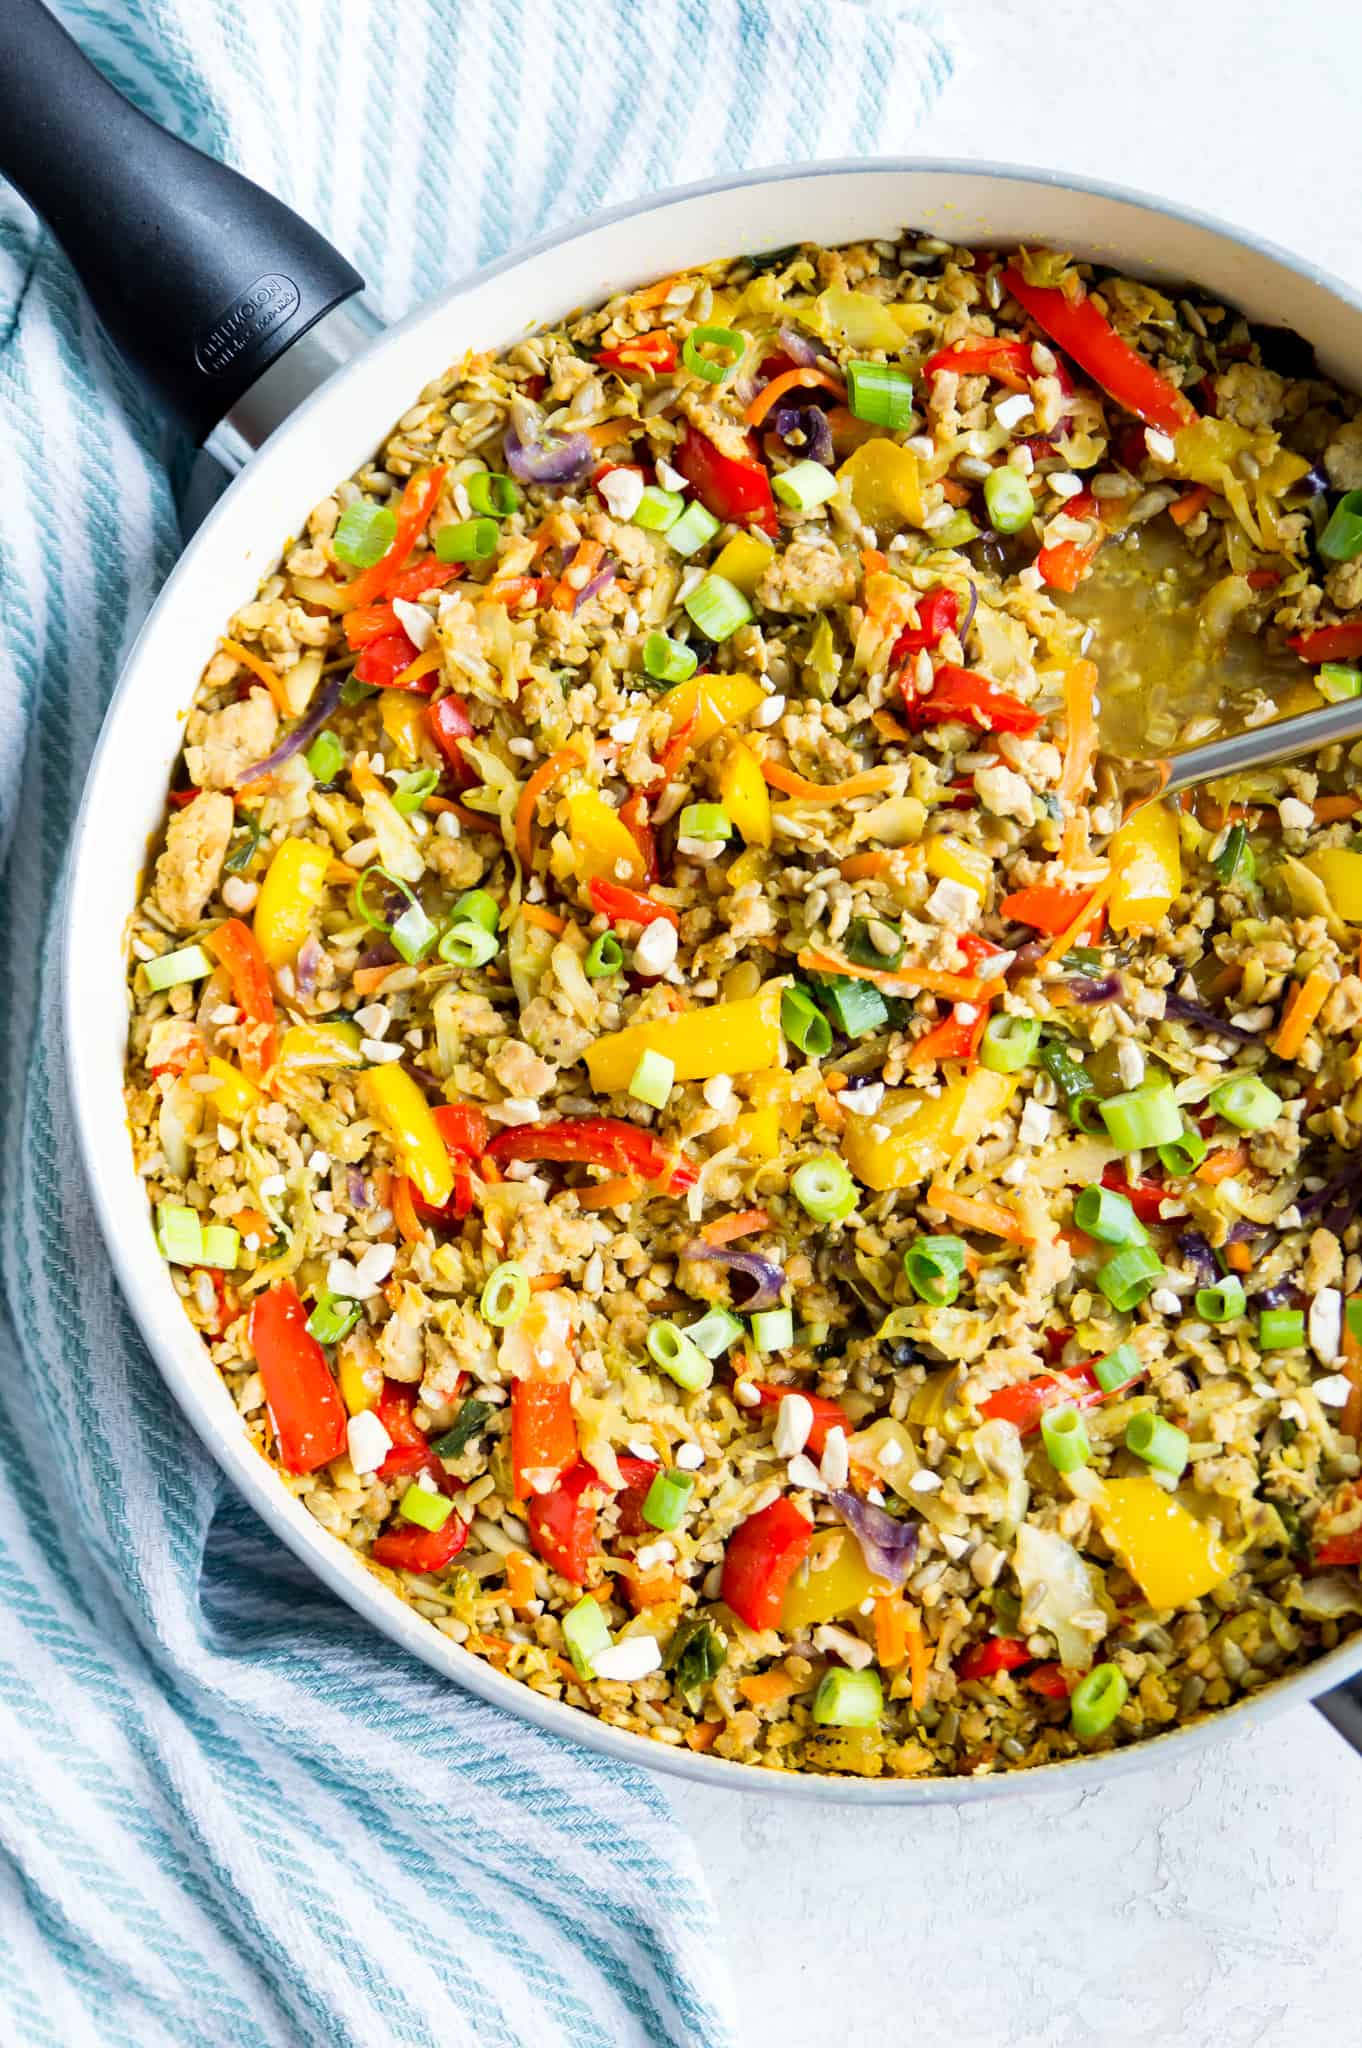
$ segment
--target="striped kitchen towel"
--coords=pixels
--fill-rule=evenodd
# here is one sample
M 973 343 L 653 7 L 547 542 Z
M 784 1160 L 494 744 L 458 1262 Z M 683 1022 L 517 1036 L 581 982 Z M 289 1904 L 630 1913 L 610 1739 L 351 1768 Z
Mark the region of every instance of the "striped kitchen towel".
M 722 2048 L 736 2038 L 720 1940 L 695 1853 L 671 1817 L 661 1781 L 554 1740 L 465 1696 L 395 1650 L 328 1595 L 237 1501 L 168 1399 L 113 1283 L 81 1182 L 65 1103 L 57 1002 L 57 929 L 65 847 L 85 768 L 117 669 L 178 547 L 173 479 L 186 465 L 105 345 L 55 247 L 15 196 L 0 189 L 0 823 L 6 868 L 0 903 L 9 997 L 0 1012 L 0 1417 L 0 2037 L 6 2044 L 455 2048 Z M 150 115 L 279 192 L 359 263 L 385 315 L 551 225 L 623 197 L 749 163 L 900 148 L 950 71 L 949 41 L 930 18 L 887 0 L 258 0 L 72 0 L 58 9 L 97 62 Z

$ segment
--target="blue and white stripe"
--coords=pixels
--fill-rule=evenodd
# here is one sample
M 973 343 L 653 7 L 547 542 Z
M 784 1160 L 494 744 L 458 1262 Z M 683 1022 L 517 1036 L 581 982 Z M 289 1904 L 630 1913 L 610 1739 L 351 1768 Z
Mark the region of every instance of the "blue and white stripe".
M 61 1073 L 55 944 L 66 844 L 84 772 L 118 667 L 178 547 L 174 488 L 187 464 L 108 349 L 58 253 L 16 197 L 0 189 L 0 843 L 0 947 L 9 991 L 0 1018 L 0 2039 L 7 2044 L 127 2044 L 127 2048 L 389 2048 L 725 2048 L 737 2038 L 716 1928 L 697 1862 L 656 1781 L 504 1717 L 408 1661 L 323 1590 L 237 1500 L 180 1419 L 142 1347 L 101 1250 L 76 1159 Z M 385 314 L 555 224 L 653 188 L 753 163 L 899 148 L 949 72 L 949 46 L 929 18 L 887 0 L 314 0 L 84 0 L 58 9 L 102 68 L 150 115 L 280 192 L 356 259 Z

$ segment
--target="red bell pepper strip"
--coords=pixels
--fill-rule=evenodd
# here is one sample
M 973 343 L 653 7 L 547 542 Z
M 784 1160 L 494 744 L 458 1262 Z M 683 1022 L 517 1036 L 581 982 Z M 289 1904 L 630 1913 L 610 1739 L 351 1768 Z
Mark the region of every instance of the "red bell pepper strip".
M 464 699 L 455 694 L 447 694 L 427 706 L 426 715 L 431 734 L 445 761 L 447 778 L 457 789 L 471 787 L 479 778 L 463 754 L 461 742 L 473 736 L 474 730 Z
M 1005 919 L 1026 924 L 1050 937 L 1057 937 L 1069 928 L 1079 915 L 1092 892 L 1068 890 L 1046 884 L 1037 884 L 1009 893 L 999 904 L 1000 915 Z
M 934 650 L 948 631 L 955 632 L 959 622 L 959 598 L 955 592 L 943 585 L 937 585 L 916 599 L 918 625 L 905 628 L 896 641 L 891 654 L 891 665 L 896 665 L 924 650 Z
M 1325 1541 L 1313 1549 L 1313 1560 L 1316 1565 L 1327 1567 L 1362 1565 L 1362 1528 Z
M 674 457 L 674 467 L 686 478 L 702 504 L 721 521 L 757 526 L 772 536 L 778 531 L 778 520 L 769 474 L 758 458 L 755 437 L 748 435 L 749 459 L 741 460 L 727 456 L 694 427 L 688 426 Z
M 834 1400 L 797 1388 L 753 1381 L 763 1407 L 777 1406 L 785 1396 L 796 1392 L 811 1405 L 813 1419 L 806 1445 L 815 1457 L 821 1457 L 826 1445 L 827 1432 L 835 1426 L 850 1434 L 854 1427 L 843 1408 Z
M 614 924 L 630 922 L 645 926 L 659 920 L 667 921 L 675 928 L 679 927 L 678 915 L 674 909 L 634 890 L 597 878 L 589 880 L 588 891 L 593 908 L 604 915 Z
M 392 1447 L 379 1468 L 377 1476 L 387 1482 L 428 1472 L 442 1493 L 453 1494 L 458 1484 L 448 1476 L 424 1433 L 414 1420 L 414 1411 L 419 1399 L 419 1387 L 386 1379 L 373 1413 L 391 1438 Z
M 652 883 L 658 879 L 656 839 L 651 822 L 649 798 L 642 790 L 636 790 L 619 808 L 620 821 L 633 837 L 643 863 L 645 882 Z
M 1068 1403 L 1082 1409 L 1096 1405 L 1105 1397 L 1092 1376 L 1091 1368 L 1086 1365 L 1052 1375 L 1048 1374 L 997 1390 L 980 1405 L 980 1412 L 986 1419 L 1008 1421 L 1024 1436 L 1033 1433 L 1040 1425 L 1042 1414 L 1057 1403 Z
M 480 1106 L 472 1103 L 437 1105 L 431 1112 L 449 1153 L 472 1160 L 479 1158 L 487 1148 L 490 1126 L 487 1116 Z
M 1068 1699 L 1074 1684 L 1059 1662 L 1049 1662 L 1037 1665 L 1022 1680 L 1027 1689 L 1042 1698 L 1055 1699 Z
M 903 676 L 901 687 L 908 724 L 915 730 L 946 723 L 971 724 L 983 731 L 1029 735 L 1041 724 L 1041 714 L 997 686 L 991 679 L 953 664 L 943 664 L 936 669 L 929 693 L 917 696 L 911 676 Z
M 380 560 L 364 570 L 348 585 L 346 594 L 351 607 L 365 606 L 392 592 L 398 572 L 405 568 L 417 539 L 424 530 L 438 502 L 446 477 L 446 465 L 438 465 L 423 475 L 412 476 L 406 484 L 398 507 L 396 532 L 392 544 Z
M 1313 664 L 1350 660 L 1362 654 L 1362 618 L 1357 618 L 1314 629 L 1289 638 L 1287 644 L 1305 661 Z
M 537 1555 L 564 1577 L 578 1585 L 584 1580 L 591 1555 L 596 1549 L 597 1510 L 607 1491 L 593 1467 L 581 1460 L 561 1477 L 550 1492 L 530 1498 L 527 1515 L 532 1545 Z
M 630 338 L 615 346 L 597 351 L 596 362 L 605 368 L 654 376 L 676 369 L 678 354 L 675 340 L 663 330 L 657 329 Z
M 194 801 L 201 792 L 197 786 L 190 785 L 182 789 L 173 790 L 169 792 L 169 802 L 177 808 L 184 808 Z
M 360 649 L 377 639 L 387 637 L 402 630 L 397 616 L 390 602 L 385 600 L 350 611 L 345 617 L 344 628 L 348 645 L 353 649 Z
M 993 1636 L 973 1645 L 964 1653 L 955 1666 L 955 1675 L 962 1682 L 976 1682 L 1004 1671 L 1011 1671 L 1034 1660 L 1026 1642 L 1020 1639 Z
M 229 918 L 203 941 L 207 949 L 228 971 L 234 1001 L 254 1029 L 241 1051 L 241 1066 L 249 1078 L 258 1083 L 275 1059 L 275 1028 L 276 1014 L 266 962 L 253 933 L 239 918 Z
M 1074 591 L 1087 572 L 1101 547 L 1103 536 L 1101 530 L 1091 542 L 1083 543 L 1065 539 L 1042 548 L 1036 558 L 1036 567 L 1046 585 L 1068 592 Z M 1091 493 L 1084 491 L 1069 501 L 1064 508 L 1065 515 L 1076 521 L 1094 521 L 1097 516 L 1097 501 Z
M 648 1131 L 618 1118 L 584 1117 L 508 1129 L 498 1133 L 485 1148 L 487 1156 L 500 1165 L 510 1160 L 523 1159 L 603 1165 L 618 1174 L 632 1173 L 651 1181 L 668 1178 L 669 1192 L 679 1192 L 695 1183 L 694 1170 L 675 1161 Z
M 375 1541 L 370 1554 L 375 1562 L 394 1570 L 403 1570 L 415 1573 L 436 1573 L 446 1568 L 461 1551 L 467 1539 L 468 1525 L 455 1513 L 451 1513 L 439 1529 L 433 1531 L 399 1522 L 385 1530 Z
M 912 1044 L 908 1057 L 909 1064 L 915 1066 L 939 1063 L 948 1060 L 974 1061 L 988 1021 L 989 1006 L 981 1003 L 955 1004 L 948 1016 Z
M 1014 266 L 1003 272 L 1003 285 L 1048 337 L 1120 405 L 1151 427 L 1173 435 L 1198 417 L 1187 397 L 1125 341 L 1082 289 L 1072 298 L 1060 288 L 1031 285 Z
M 253 1303 L 249 1324 L 249 1343 L 258 1364 L 281 1460 L 289 1472 L 302 1475 L 330 1462 L 347 1448 L 346 1412 L 322 1346 L 306 1329 L 307 1314 L 291 1282 L 279 1281 Z
M 414 603 L 430 592 L 464 576 L 467 567 L 461 563 L 443 562 L 432 553 L 394 574 L 388 585 L 387 592 L 388 600 L 401 599 Z
M 964 375 L 983 375 L 1022 390 L 1034 372 L 1030 343 L 1001 337 L 967 336 L 959 343 L 936 352 L 923 364 L 923 375 L 930 378 L 943 371 Z
M 809 1550 L 813 1528 L 788 1497 L 783 1495 L 739 1525 L 728 1538 L 722 1569 L 721 1597 L 741 1622 L 758 1631 L 778 1625 L 785 1589 Z
M 429 694 L 437 686 L 438 678 L 433 671 L 409 684 L 397 685 L 396 678 L 417 659 L 418 650 L 403 631 L 370 641 L 364 648 L 354 668 L 355 680 L 380 688 L 401 687 L 422 694 Z
M 515 1497 L 521 1501 L 536 1494 L 536 1483 L 560 1475 L 574 1464 L 578 1457 L 577 1435 L 569 1380 L 515 1378 L 511 1386 L 511 1459 Z
M 1139 1178 L 1133 1181 L 1128 1180 L 1117 1165 L 1109 1165 L 1102 1171 L 1101 1184 L 1110 1191 L 1124 1195 L 1129 1201 L 1138 1219 L 1143 1223 L 1156 1225 L 1164 1221 L 1161 1212 L 1161 1205 L 1172 1197 L 1174 1191 L 1162 1183 L 1151 1178 Z
M 630 1455 L 621 1455 L 617 1460 L 624 1485 L 615 1495 L 619 1530 L 622 1535 L 635 1536 L 642 1534 L 649 1529 L 642 1516 L 642 1508 L 653 1482 L 662 1469 L 660 1462 L 641 1459 Z

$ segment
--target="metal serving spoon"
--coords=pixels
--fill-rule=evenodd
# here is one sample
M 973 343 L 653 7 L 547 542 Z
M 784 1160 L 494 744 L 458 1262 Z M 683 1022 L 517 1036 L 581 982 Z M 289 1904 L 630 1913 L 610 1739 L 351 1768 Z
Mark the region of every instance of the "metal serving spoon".
M 1362 699 L 1362 695 L 1188 748 L 1166 758 L 1119 759 L 1126 816 L 1157 798 L 1174 795 L 1194 786 L 1249 770 L 1274 765 L 1335 743 L 1345 743 L 1362 738 Z

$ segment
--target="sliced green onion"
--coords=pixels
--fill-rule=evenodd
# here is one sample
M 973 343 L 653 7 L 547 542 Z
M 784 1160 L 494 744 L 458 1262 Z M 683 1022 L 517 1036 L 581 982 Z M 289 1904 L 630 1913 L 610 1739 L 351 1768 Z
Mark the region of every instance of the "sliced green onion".
M 486 560 L 495 554 L 498 544 L 498 529 L 496 520 L 487 516 L 445 525 L 434 535 L 434 551 L 438 560 L 447 563 L 468 563 Z
M 185 1266 L 192 1266 L 202 1263 L 203 1245 L 202 1223 L 198 1211 L 187 1205 L 162 1202 L 158 1205 L 156 1231 L 159 1247 L 168 1262 Z
M 1045 1449 L 1052 1465 L 1057 1472 L 1066 1473 L 1088 1463 L 1091 1457 L 1091 1449 L 1083 1417 L 1077 1408 L 1065 1406 L 1043 1410 L 1041 1418 L 1041 1431 Z
M 395 786 L 392 799 L 395 808 L 403 815 L 409 815 L 420 809 L 425 799 L 436 790 L 439 780 L 439 771 L 431 766 L 403 776 Z
M 584 966 L 586 975 L 591 979 L 604 978 L 620 971 L 624 960 L 623 948 L 613 933 L 607 932 L 600 935 L 594 940 L 585 957 Z
M 210 975 L 214 970 L 214 963 L 199 945 L 191 945 L 160 956 L 143 964 L 143 972 L 150 989 L 160 991 Z
M 241 1235 L 235 1228 L 220 1224 L 212 1224 L 203 1228 L 201 1263 L 207 1267 L 229 1270 L 235 1269 L 238 1263 L 241 1244 Z
M 432 1532 L 440 1530 L 453 1511 L 453 1501 L 444 1495 L 413 1482 L 406 1490 L 398 1504 L 398 1513 L 405 1520 Z
M 1218 878 L 1228 883 L 1236 879 L 1246 883 L 1253 880 L 1255 869 L 1254 856 L 1248 842 L 1247 828 L 1241 823 L 1232 826 L 1227 833 L 1223 845 L 1212 861 L 1212 867 Z
M 1127 1426 L 1124 1438 L 1126 1448 L 1134 1455 L 1153 1468 L 1175 1477 L 1180 1476 L 1188 1464 L 1190 1446 L 1187 1434 L 1164 1418 L 1149 1412 L 1142 1412 L 1132 1417 Z
M 511 1327 L 521 1319 L 531 1299 L 530 1282 L 524 1268 L 517 1263 L 506 1260 L 495 1267 L 485 1283 L 480 1300 L 480 1312 L 484 1320 L 498 1328 Z
M 1241 1279 L 1236 1275 L 1232 1274 L 1227 1276 L 1218 1284 L 1197 1289 L 1195 1296 L 1195 1306 L 1198 1315 L 1207 1322 L 1218 1324 L 1237 1319 L 1245 1313 L 1246 1303 L 1245 1291 Z
M 853 361 L 846 366 L 849 407 L 854 416 L 867 422 L 897 432 L 907 428 L 913 420 L 913 385 L 911 375 L 902 369 L 871 361 Z
M 1226 1082 L 1211 1092 L 1209 1099 L 1210 1108 L 1234 1126 L 1245 1131 L 1256 1132 L 1267 1128 L 1277 1121 L 1283 1111 L 1283 1099 L 1257 1076 L 1241 1076 Z
M 958 509 L 952 518 L 933 529 L 929 540 L 934 550 L 957 549 L 963 547 L 979 536 L 978 525 L 967 510 Z
M 439 957 L 448 963 L 468 969 L 476 969 L 493 959 L 499 950 L 498 938 L 481 924 L 468 920 L 451 925 L 441 938 L 437 950 Z M 394 943 L 396 943 L 396 928 L 394 928 Z
M 816 1222 L 827 1223 L 844 1219 L 856 1206 L 856 1189 L 850 1173 L 842 1161 L 833 1155 L 824 1155 L 800 1165 L 791 1178 L 791 1190 L 808 1215 Z
M 895 941 L 888 952 L 883 951 L 870 932 L 870 919 L 856 918 L 849 926 L 843 941 L 846 958 L 855 964 L 882 971 L 889 971 L 899 966 L 906 950 L 901 932 L 881 920 L 874 921 Z
M 709 1360 L 719 1357 L 744 1335 L 744 1327 L 740 1320 L 723 1307 L 716 1306 L 683 1332 L 687 1340 Z
M 648 634 L 643 644 L 643 662 L 646 673 L 655 680 L 671 683 L 684 682 L 694 673 L 698 665 L 698 658 L 694 650 L 684 643 L 655 630 Z
M 784 1034 L 799 1050 L 816 1059 L 825 1056 L 832 1048 L 832 1029 L 826 1017 L 813 1001 L 807 990 L 796 984 L 783 991 L 781 1003 L 781 1023 Z
M 724 382 L 741 361 L 746 349 L 746 339 L 740 332 L 716 326 L 697 326 L 683 341 L 682 356 L 685 368 L 709 383 Z M 707 348 L 719 350 L 732 359 L 726 362 L 718 361 L 702 352 Z
M 650 1527 L 662 1531 L 674 1530 L 680 1525 L 694 1487 L 694 1479 L 686 1473 L 670 1470 L 658 1474 L 651 1484 L 641 1508 L 641 1517 Z
M 708 543 L 719 530 L 720 521 L 698 502 L 691 502 L 667 530 L 668 544 L 683 557 L 691 556 Z
M 611 1637 L 604 1613 L 597 1601 L 591 1595 L 583 1595 L 563 1617 L 561 1624 L 562 1632 L 573 1666 L 584 1681 L 595 1677 L 594 1658 L 611 1645 Z
M 1122 1344 L 1106 1355 L 1094 1361 L 1092 1370 L 1102 1392 L 1111 1393 L 1124 1387 L 1142 1372 L 1140 1357 L 1132 1345 Z
M 345 678 L 342 685 L 340 703 L 345 706 L 352 706 L 366 701 L 378 695 L 378 687 L 364 682 L 352 673 Z
M 324 1290 L 317 1297 L 306 1326 L 308 1331 L 318 1342 L 328 1345 L 336 1344 L 353 1329 L 361 1314 L 360 1303 Z
M 757 1351 L 764 1353 L 773 1353 L 789 1348 L 794 1342 L 794 1328 L 792 1311 L 786 1306 L 754 1313 L 750 1320 L 752 1338 Z
M 1185 1125 L 1180 1137 L 1161 1144 L 1156 1148 L 1158 1157 L 1168 1175 L 1175 1179 L 1184 1178 L 1193 1173 L 1206 1157 L 1209 1149 L 1206 1141 L 1194 1126 Z
M 1128 1682 L 1118 1667 L 1108 1662 L 1096 1666 L 1079 1681 L 1070 1697 L 1071 1727 L 1080 1740 L 1092 1740 L 1106 1731 L 1118 1717 L 1129 1696 Z
M 1100 1185 L 1089 1185 L 1081 1191 L 1074 1203 L 1074 1221 L 1078 1228 L 1104 1244 L 1116 1245 L 1148 1243 L 1148 1233 L 1136 1215 L 1127 1196 Z
M 1339 562 L 1349 561 L 1362 552 L 1362 490 L 1350 490 L 1338 500 L 1317 543 L 1320 554 L 1330 561 Z
M 1099 1106 L 1096 1090 L 1086 1070 L 1072 1059 L 1060 1044 L 1053 1042 L 1041 1044 L 1039 1056 L 1041 1065 L 1055 1083 L 1062 1097 L 1071 1120 L 1082 1130 L 1090 1130 L 1088 1118 Z
M 328 784 L 336 778 L 347 759 L 344 745 L 335 733 L 329 729 L 324 729 L 317 736 L 305 755 L 305 759 L 312 774 L 319 783 Z
M 815 985 L 818 1001 L 844 1035 L 854 1039 L 880 1029 L 889 1021 L 889 1009 L 884 997 L 872 983 L 845 976 L 819 976 Z
M 683 1331 L 672 1321 L 664 1319 L 650 1324 L 646 1339 L 647 1349 L 654 1362 L 685 1390 L 691 1392 L 700 1391 L 709 1385 L 713 1375 L 713 1368 L 709 1358 L 694 1343 L 689 1333 Z
M 408 906 L 416 905 L 417 899 L 409 886 L 385 867 L 375 864 L 362 871 L 354 887 L 352 900 L 357 914 L 371 927 L 386 935 L 391 931 L 391 923 L 386 914 L 386 904 L 382 913 L 371 908 L 368 899 L 371 886 L 377 878 L 403 897 Z
M 774 477 L 772 486 L 775 496 L 784 504 L 794 509 L 807 512 L 824 503 L 836 493 L 839 487 L 837 477 L 824 464 L 811 460 L 804 460 Z
M 1305 1317 L 1303 1311 L 1282 1308 L 1260 1311 L 1258 1345 L 1261 1351 L 1301 1348 L 1305 1340 Z
M 438 1457 L 451 1459 L 460 1456 L 474 1438 L 479 1434 L 495 1412 L 493 1405 L 470 1395 L 463 1401 L 450 1428 L 431 1442 L 431 1448 Z
M 496 519 L 506 518 L 517 510 L 520 502 L 519 493 L 515 484 L 509 476 L 493 472 L 475 472 L 464 481 L 469 503 L 474 513 Z
M 1098 1271 L 1096 1283 L 1111 1305 L 1120 1312 L 1129 1312 L 1139 1305 L 1164 1276 L 1164 1267 L 1155 1253 L 1146 1245 L 1125 1245 Z
M 1042 1027 L 1038 1019 L 1002 1014 L 990 1018 L 984 1032 L 979 1051 L 980 1064 L 987 1069 L 999 1073 L 1017 1072 L 1032 1064 L 1035 1060 Z
M 1122 1153 L 1155 1148 L 1160 1144 L 1173 1142 L 1181 1137 L 1184 1123 L 1181 1109 L 1166 1078 L 1161 1074 L 1136 1088 L 1110 1098 L 1100 1104 L 1100 1114 L 1115 1147 Z
M 397 519 L 392 509 L 361 497 L 345 509 L 337 523 L 332 536 L 333 551 L 339 559 L 354 567 L 367 568 L 379 561 L 387 551 L 396 535 Z
M 903 1254 L 904 1269 L 910 1285 L 921 1300 L 935 1306 L 949 1305 L 956 1300 L 966 1262 L 967 1248 L 961 1237 L 950 1235 L 921 1237 L 907 1247 Z
M 684 509 L 685 501 L 681 494 L 666 490 L 656 485 L 645 485 L 639 504 L 632 516 L 632 522 L 645 530 L 665 533 L 674 525 Z
M 1353 1297 L 1345 1302 L 1345 1326 L 1355 1341 L 1362 1345 L 1362 1297 Z
M 244 827 L 233 836 L 224 864 L 225 869 L 232 873 L 243 873 L 251 864 L 259 846 L 262 835 L 259 825 L 249 817 Z
M 1324 663 L 1315 672 L 1315 681 L 1318 691 L 1327 701 L 1335 703 L 1345 701 L 1362 694 L 1362 671 L 1354 664 Z
M 819 1685 L 813 1702 L 812 1719 L 819 1725 L 848 1728 L 868 1728 L 877 1725 L 883 1713 L 883 1691 L 878 1673 L 872 1669 L 855 1670 L 834 1666 L 826 1672 Z
M 751 621 L 754 615 L 746 595 L 725 577 L 710 573 L 684 601 L 683 607 L 698 630 L 714 643 L 722 643 Z
M 389 933 L 392 945 L 409 965 L 417 965 L 435 941 L 438 930 L 419 903 L 413 902 L 393 924 Z
M 1008 463 L 991 469 L 984 482 L 983 491 L 988 517 L 996 532 L 1007 534 L 1019 533 L 1032 523 L 1035 510 L 1033 494 L 1026 478 Z
M 678 819 L 678 832 L 681 837 L 698 840 L 725 841 L 733 835 L 733 824 L 723 805 L 709 803 L 687 805 L 681 812 Z
M 464 893 L 456 900 L 451 912 L 451 920 L 456 923 L 471 922 L 480 926 L 493 935 L 498 934 L 501 918 L 501 907 L 488 890 L 476 889 Z
M 659 1110 L 664 1107 L 670 1095 L 675 1078 L 675 1062 L 669 1057 L 650 1049 L 641 1054 L 628 1085 L 628 1092 L 631 1097 Z

